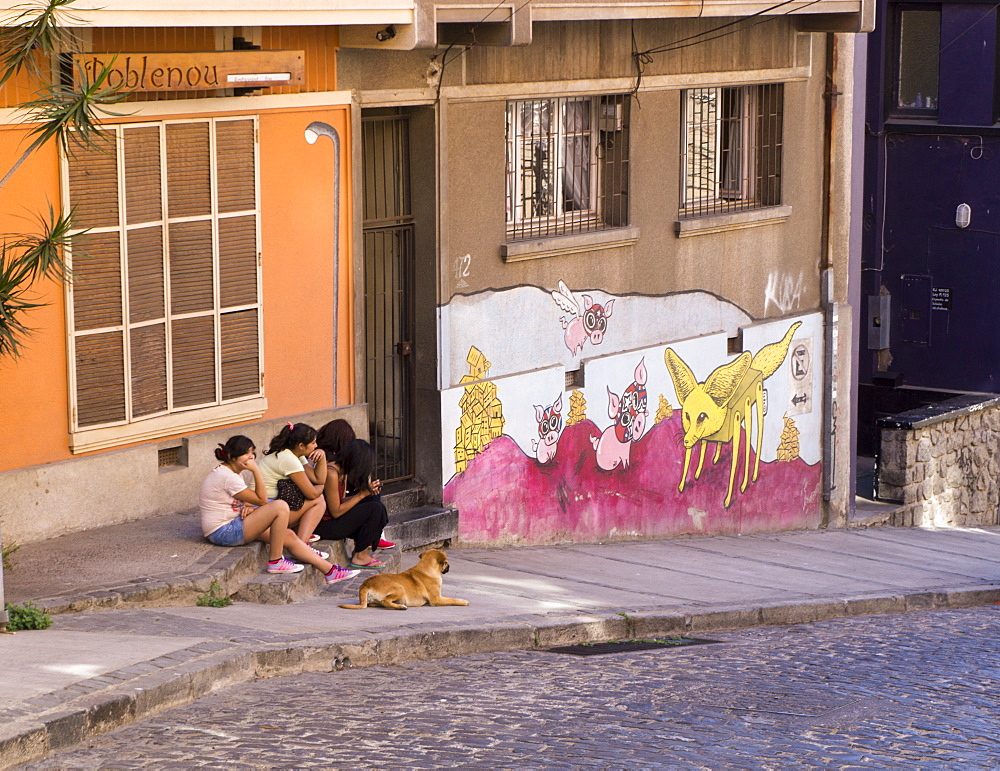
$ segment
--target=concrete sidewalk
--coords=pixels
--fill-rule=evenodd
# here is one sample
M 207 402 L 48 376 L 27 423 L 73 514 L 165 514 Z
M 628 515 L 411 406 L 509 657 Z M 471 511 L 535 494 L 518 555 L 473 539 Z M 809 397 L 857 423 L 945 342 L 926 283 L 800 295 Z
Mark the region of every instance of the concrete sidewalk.
M 56 615 L 50 630 L 0 635 L 0 766 L 11 766 L 81 742 L 92 735 L 256 676 L 322 671 L 468 653 L 543 647 L 569 643 L 806 622 L 846 616 L 942 607 L 960 607 L 1000 601 L 1000 528 L 933 530 L 900 527 L 497 550 L 451 549 L 444 594 L 470 600 L 469 607 L 350 611 L 336 605 L 355 598 L 360 578 L 324 589 L 314 598 L 282 606 L 240 602 L 222 609 L 169 605 L 172 574 L 182 583 L 204 584 L 229 550 L 150 542 L 143 551 L 146 560 L 125 560 L 108 580 L 129 587 L 129 573 L 155 563 L 158 582 L 168 587 L 144 607 L 118 603 L 114 609 Z M 24 563 L 44 572 L 44 550 L 50 550 L 51 581 L 68 597 L 58 557 L 72 553 L 72 539 L 95 538 L 80 534 L 25 548 Z M 19 582 L 21 565 L 8 574 L 7 582 L 16 590 L 7 600 L 24 601 L 25 583 L 47 596 L 44 573 Z M 87 596 L 100 595 L 86 560 L 76 560 Z M 413 565 L 416 554 L 402 554 L 402 567 Z

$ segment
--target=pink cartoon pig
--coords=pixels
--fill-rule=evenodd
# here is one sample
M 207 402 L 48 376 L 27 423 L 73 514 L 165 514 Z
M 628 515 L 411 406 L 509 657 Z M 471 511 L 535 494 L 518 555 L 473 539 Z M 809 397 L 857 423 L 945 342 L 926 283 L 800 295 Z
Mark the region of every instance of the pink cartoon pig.
M 608 388 L 609 404 L 608 414 L 615 422 L 604 431 L 600 437 L 590 437 L 596 451 L 598 467 L 605 470 L 612 470 L 620 466 L 624 469 L 629 465 L 631 444 L 639 440 L 644 432 L 647 415 L 647 395 L 645 387 L 647 374 L 642 358 L 634 371 L 634 382 L 625 390 L 620 398 Z
M 563 281 L 558 281 L 559 290 L 549 293 L 561 310 L 572 314 L 568 317 L 562 316 L 560 321 L 564 330 L 564 340 L 568 349 L 575 355 L 582 350 L 587 341 L 596 346 L 602 342 L 607 328 L 607 320 L 612 316 L 614 299 L 610 299 L 603 305 L 594 303 L 590 295 L 581 295 L 579 299 L 566 285 Z
M 547 409 L 537 405 L 535 407 L 538 426 L 539 440 L 532 440 L 532 448 L 535 453 L 538 462 L 544 464 L 553 459 L 557 450 L 557 444 L 562 430 L 562 419 L 561 412 L 562 404 L 561 395 Z

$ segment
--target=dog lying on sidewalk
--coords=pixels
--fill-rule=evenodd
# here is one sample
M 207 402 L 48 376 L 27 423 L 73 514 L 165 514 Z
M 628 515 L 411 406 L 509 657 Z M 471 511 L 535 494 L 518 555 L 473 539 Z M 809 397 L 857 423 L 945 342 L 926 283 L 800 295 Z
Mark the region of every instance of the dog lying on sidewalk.
M 425 605 L 438 606 L 465 606 L 469 604 L 466 600 L 445 597 L 441 595 L 442 575 L 450 570 L 446 554 L 438 549 L 428 549 L 421 553 L 416 565 L 400 573 L 375 575 L 366 579 L 359 588 L 359 605 L 343 604 L 338 607 L 349 609 L 362 609 L 372 606 L 401 610 Z

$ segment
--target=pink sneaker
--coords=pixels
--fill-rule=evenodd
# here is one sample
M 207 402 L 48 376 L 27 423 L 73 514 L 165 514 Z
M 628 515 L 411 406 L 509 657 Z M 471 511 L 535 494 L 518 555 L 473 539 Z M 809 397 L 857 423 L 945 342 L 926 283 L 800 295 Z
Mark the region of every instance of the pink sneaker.
M 267 572 L 272 574 L 291 573 L 296 573 L 300 572 L 304 569 L 304 565 L 295 563 L 283 558 L 277 561 L 268 563 Z
M 335 564 L 331 571 L 325 575 L 325 580 L 328 585 L 342 580 L 352 578 L 361 572 L 357 570 L 348 570 L 336 565 Z
M 388 541 L 383 538 L 379 540 L 378 548 L 385 549 L 390 549 L 395 547 L 396 545 L 395 543 Z

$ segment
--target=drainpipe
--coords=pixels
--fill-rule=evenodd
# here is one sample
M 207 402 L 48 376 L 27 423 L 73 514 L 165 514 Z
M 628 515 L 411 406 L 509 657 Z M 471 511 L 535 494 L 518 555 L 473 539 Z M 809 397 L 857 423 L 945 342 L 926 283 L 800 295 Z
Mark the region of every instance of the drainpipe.
M 338 406 L 338 368 L 339 346 L 339 217 L 340 185 L 340 137 L 336 130 L 325 122 L 314 121 L 308 125 L 304 132 L 306 141 L 310 144 L 314 144 L 320 136 L 325 136 L 331 139 L 334 149 L 334 201 L 333 208 L 334 228 L 333 251 L 333 333 L 334 341 L 333 364 L 333 406 Z
M 837 99 L 840 94 L 835 81 L 837 61 L 837 41 L 835 33 L 826 33 L 825 100 L 823 159 L 823 197 L 821 243 L 821 302 L 824 318 L 824 364 L 828 377 L 828 386 L 824 392 L 823 467 L 822 490 L 824 501 L 830 502 L 837 486 L 836 461 L 838 391 L 839 368 L 837 355 L 838 335 L 838 319 L 831 231 L 834 204 L 832 167 L 833 161 Z M 824 510 L 821 527 L 830 527 L 830 515 L 828 505 Z

